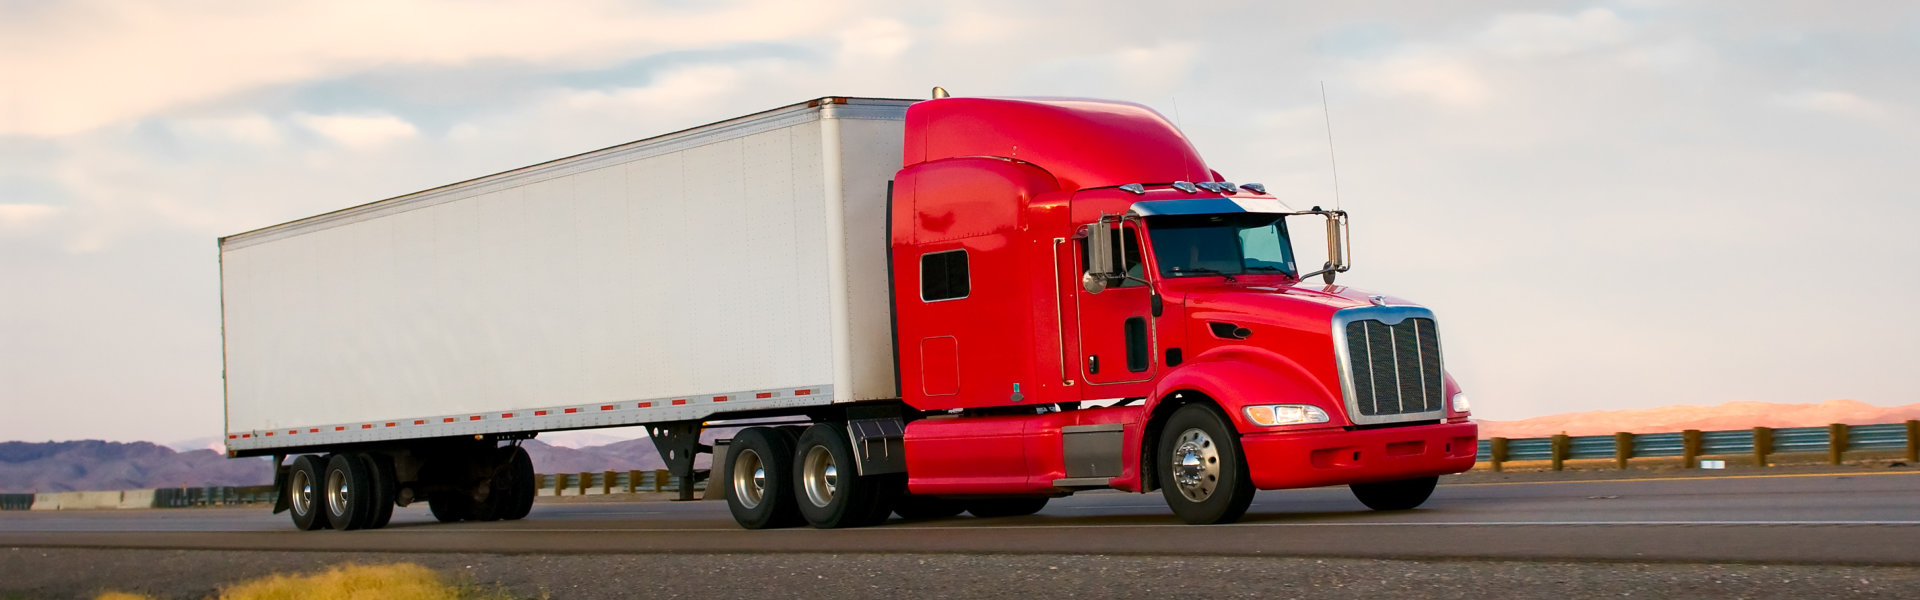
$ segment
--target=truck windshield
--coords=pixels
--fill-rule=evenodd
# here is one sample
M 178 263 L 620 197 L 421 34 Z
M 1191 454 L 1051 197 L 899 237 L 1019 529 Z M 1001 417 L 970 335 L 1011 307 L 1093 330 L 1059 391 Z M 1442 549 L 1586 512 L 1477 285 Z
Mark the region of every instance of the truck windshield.
M 1160 216 L 1147 218 L 1153 249 L 1161 276 L 1178 277 L 1215 275 L 1276 274 L 1297 275 L 1284 220 L 1272 214 L 1242 213 L 1238 214 Z

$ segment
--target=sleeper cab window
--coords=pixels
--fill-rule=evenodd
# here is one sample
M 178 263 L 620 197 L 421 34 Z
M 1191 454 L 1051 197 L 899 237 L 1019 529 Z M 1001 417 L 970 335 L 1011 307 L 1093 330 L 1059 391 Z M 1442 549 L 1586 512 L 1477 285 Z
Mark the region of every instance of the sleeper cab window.
M 921 296 L 924 301 L 930 302 L 966 298 L 970 292 L 967 251 L 963 250 L 953 250 L 926 254 L 921 257 Z

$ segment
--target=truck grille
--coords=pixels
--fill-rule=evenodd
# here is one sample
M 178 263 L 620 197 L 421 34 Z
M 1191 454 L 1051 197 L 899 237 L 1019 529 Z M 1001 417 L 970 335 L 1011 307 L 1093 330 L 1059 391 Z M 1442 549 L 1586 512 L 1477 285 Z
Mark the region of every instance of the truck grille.
M 1348 380 L 1351 384 L 1348 406 L 1362 417 L 1388 417 L 1440 411 L 1445 407 L 1441 355 L 1436 327 L 1432 318 L 1405 318 L 1392 325 L 1370 319 L 1349 321 L 1345 327 Z M 1399 420 L 1400 419 L 1355 419 L 1375 422 Z

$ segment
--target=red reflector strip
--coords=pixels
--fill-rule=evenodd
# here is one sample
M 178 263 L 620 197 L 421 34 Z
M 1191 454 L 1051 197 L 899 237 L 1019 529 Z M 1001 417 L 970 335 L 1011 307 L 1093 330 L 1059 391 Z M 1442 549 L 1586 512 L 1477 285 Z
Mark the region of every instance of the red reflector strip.
M 543 410 L 539 410 L 535 412 L 535 416 L 543 416 L 547 415 L 549 411 Z
M 444 424 L 445 423 L 451 423 L 456 421 L 456 419 L 451 417 L 448 417 L 443 419 Z
M 343 426 L 338 426 L 334 427 L 335 431 L 344 431 L 345 427 Z
M 227 439 L 238 439 L 239 436 L 235 434 L 230 434 Z
M 801 396 L 808 395 L 813 391 L 810 389 L 799 389 L 795 391 L 795 395 L 799 395 Z
M 264 436 L 273 436 L 274 434 L 274 432 L 268 431 L 270 432 L 265 432 Z
M 515 413 L 502 413 L 502 418 L 513 418 L 514 414 Z
M 397 423 L 391 422 L 387 422 L 389 423 L 385 423 L 385 427 L 395 427 Z
M 294 435 L 298 433 L 298 431 L 296 430 L 289 430 L 288 433 L 290 435 Z
M 249 438 L 252 436 L 249 434 L 242 434 L 241 437 L 244 438 Z
M 373 425 L 369 424 L 363 424 L 362 427 L 364 429 L 371 429 Z
M 312 428 L 311 430 L 310 428 L 310 433 L 316 433 L 320 430 L 317 428 Z
M 649 408 L 654 404 L 651 402 L 640 402 L 637 404 L 637 408 Z
M 763 392 L 755 394 L 756 399 L 765 399 L 773 397 L 773 394 L 769 392 Z
M 426 420 L 416 420 L 412 422 L 415 425 L 424 425 L 425 421 Z
M 672 401 L 672 405 L 684 405 L 687 401 L 684 399 L 676 399 Z
M 612 410 L 615 408 L 614 405 L 602 405 L 599 410 L 606 411 Z
M 723 402 L 728 400 L 728 396 L 716 396 L 711 399 L 716 402 Z
M 479 415 L 469 416 L 469 420 L 472 421 L 482 420 L 483 417 Z
M 564 409 L 564 413 L 570 414 L 573 413 L 577 412 L 579 410 L 576 408 L 566 408 L 568 409 Z

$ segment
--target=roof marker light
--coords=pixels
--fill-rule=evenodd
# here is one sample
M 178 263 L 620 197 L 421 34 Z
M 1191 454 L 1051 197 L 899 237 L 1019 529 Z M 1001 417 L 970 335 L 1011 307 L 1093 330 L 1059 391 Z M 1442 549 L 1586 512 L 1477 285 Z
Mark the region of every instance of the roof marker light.
M 1267 193 L 1264 185 L 1260 183 L 1248 183 L 1238 186 L 1241 188 L 1257 194 L 1263 194 Z
M 1231 182 L 1222 182 L 1219 184 L 1221 193 L 1230 194 L 1235 194 L 1237 186 Z
M 1118 189 L 1138 195 L 1145 195 L 1145 190 L 1144 185 L 1137 183 L 1120 185 Z
M 1185 181 L 1176 181 L 1171 184 L 1172 188 L 1191 194 L 1196 193 L 1200 190 L 1195 184 Z

